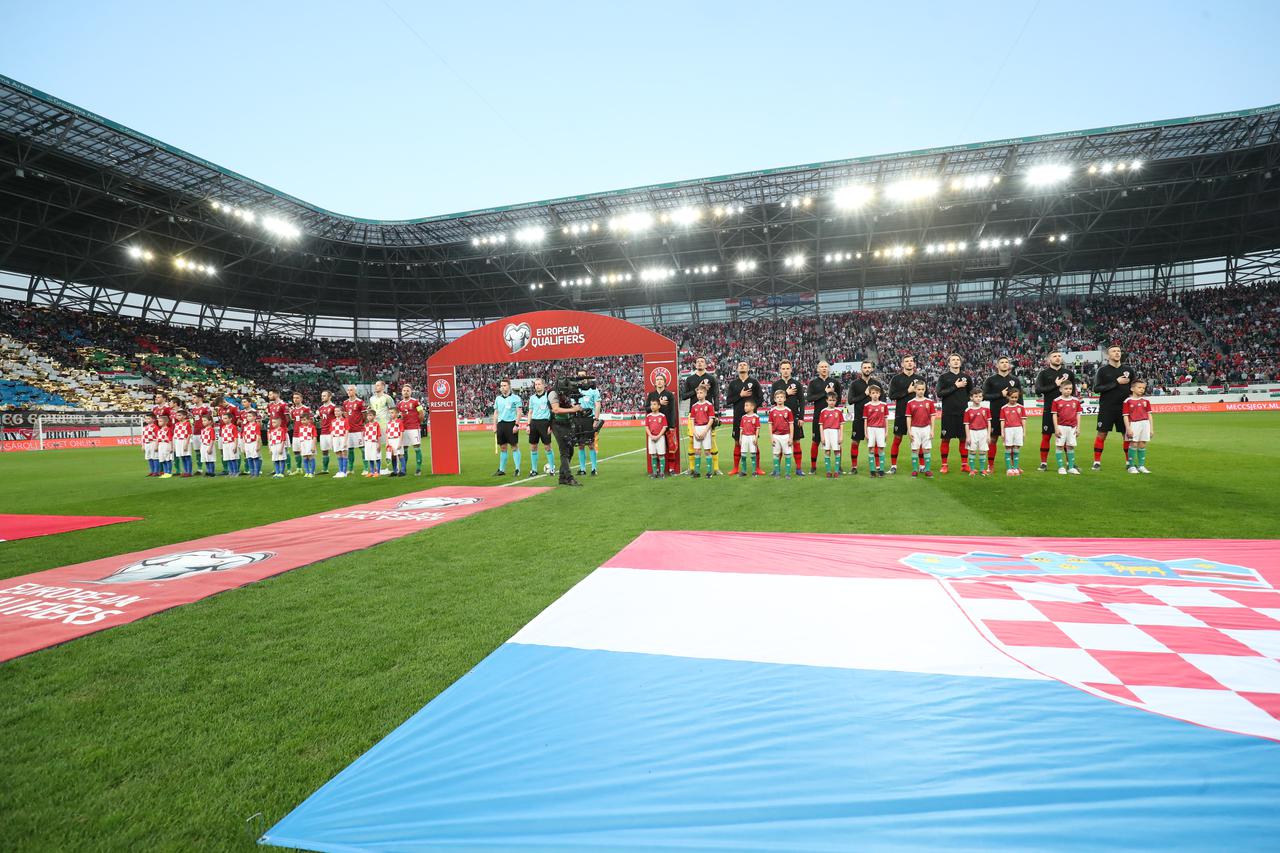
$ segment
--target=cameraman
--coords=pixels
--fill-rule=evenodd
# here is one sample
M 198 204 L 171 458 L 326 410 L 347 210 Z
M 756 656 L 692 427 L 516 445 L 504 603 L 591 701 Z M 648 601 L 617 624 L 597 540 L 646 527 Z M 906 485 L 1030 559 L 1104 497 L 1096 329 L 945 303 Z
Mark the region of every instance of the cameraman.
M 560 456 L 559 485 L 582 486 L 571 474 L 570 464 L 575 432 L 573 420 L 582 413 L 582 408 L 578 403 L 579 398 L 577 386 L 573 379 L 567 377 L 557 380 L 556 387 L 547 395 L 552 417 L 552 429 L 557 441 Z
M 575 429 L 578 434 L 574 442 L 579 446 L 578 457 L 578 475 L 585 475 L 587 458 L 590 457 L 590 476 L 596 476 L 598 461 L 598 433 L 603 425 L 600 415 L 602 404 L 602 397 L 593 378 L 585 368 L 579 368 L 576 374 L 576 379 L 579 397 L 577 402 L 583 411 L 575 418 Z

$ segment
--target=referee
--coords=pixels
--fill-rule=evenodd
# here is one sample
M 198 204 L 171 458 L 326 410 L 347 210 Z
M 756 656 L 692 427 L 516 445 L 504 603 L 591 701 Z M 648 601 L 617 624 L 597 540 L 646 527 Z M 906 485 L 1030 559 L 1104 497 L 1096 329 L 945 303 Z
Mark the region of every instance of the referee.
M 1122 410 L 1125 401 L 1130 395 L 1130 385 L 1135 374 L 1130 365 L 1123 363 L 1121 346 L 1113 345 L 1107 349 L 1107 361 L 1096 371 L 1093 390 L 1099 396 L 1099 408 L 1097 422 L 1097 433 L 1094 444 L 1094 458 L 1092 470 L 1101 469 L 1101 459 L 1108 432 L 1113 430 L 1125 435 L 1125 428 Z M 1127 454 L 1130 442 L 1125 438 L 1123 447 Z
M 805 476 L 802 467 L 802 450 L 801 441 L 804 436 L 803 421 L 805 398 L 800 395 L 800 382 L 792 376 L 793 366 L 790 360 L 784 359 L 779 364 L 780 378 L 772 383 L 769 394 L 770 399 L 774 398 L 779 390 L 785 394 L 785 406 L 792 411 L 793 419 L 793 449 L 794 465 L 797 477 Z
M 739 473 L 741 454 L 741 448 L 739 443 L 741 420 L 745 410 L 745 401 L 752 400 L 758 412 L 762 408 L 764 392 L 759 381 L 750 375 L 750 369 L 747 361 L 740 361 L 737 366 L 737 376 L 728 383 L 726 402 L 732 406 L 733 412 L 734 465 L 731 476 Z M 758 452 L 756 458 L 756 474 L 763 476 L 763 470 L 760 465 Z
M 823 408 L 828 394 L 835 393 L 838 405 L 843 398 L 842 384 L 837 378 L 830 376 L 830 365 L 824 360 L 817 364 L 818 375 L 809 382 L 806 393 L 806 402 L 814 405 L 811 425 L 812 435 L 811 439 L 810 456 L 811 473 L 816 473 L 817 460 L 821 438 L 820 413 Z M 797 460 L 796 469 L 799 474 L 801 466 Z
M 894 436 L 890 456 L 890 474 L 896 474 L 896 463 L 902 438 L 906 435 L 908 430 L 906 411 L 907 403 L 912 394 L 912 386 L 917 379 L 915 359 L 909 355 L 901 359 L 901 371 L 891 378 L 888 391 L 889 397 L 895 404 L 894 423 Z
M 695 361 L 695 370 L 685 378 L 680 397 L 691 404 L 695 400 L 698 387 L 706 387 L 706 400 L 716 408 L 716 416 L 711 419 L 711 449 L 712 461 L 711 470 L 712 474 L 719 474 L 718 457 L 718 449 L 715 432 L 719 422 L 719 414 L 721 406 L 718 380 L 714 374 L 707 371 L 707 363 L 705 357 L 699 356 Z M 688 464 L 691 472 L 694 462 L 692 429 L 690 430 Z
M 860 372 L 851 382 L 848 395 L 848 402 L 852 407 L 852 426 L 850 455 L 851 463 L 851 474 L 856 475 L 860 443 L 865 440 L 864 406 L 868 399 L 867 389 L 872 386 L 879 387 L 883 396 L 884 389 L 879 379 L 874 376 L 874 363 L 865 359 L 861 365 Z
M 1020 380 L 1012 373 L 1011 361 L 1006 355 L 997 359 L 997 372 L 983 381 L 982 390 L 984 399 L 988 404 L 991 414 L 991 438 L 988 451 L 988 469 L 990 469 L 997 453 L 997 446 L 1001 431 L 1000 414 L 1010 390 L 1015 389 L 1021 392 Z
M 1048 471 L 1047 459 L 1055 432 L 1053 416 L 1051 409 L 1053 403 L 1061 394 L 1060 387 L 1067 382 L 1075 384 L 1076 378 L 1073 372 L 1063 366 L 1063 355 L 1061 351 L 1053 351 L 1047 356 L 1046 365 L 1036 376 L 1035 390 L 1041 398 L 1042 414 L 1042 433 L 1040 451 L 1041 460 L 1038 471 Z

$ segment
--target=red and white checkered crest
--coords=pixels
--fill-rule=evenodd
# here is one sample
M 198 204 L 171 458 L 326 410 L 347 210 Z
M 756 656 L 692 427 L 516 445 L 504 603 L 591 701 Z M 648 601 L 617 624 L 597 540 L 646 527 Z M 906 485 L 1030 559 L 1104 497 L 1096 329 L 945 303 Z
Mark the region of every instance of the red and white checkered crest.
M 1067 582 L 1058 577 L 939 578 L 979 631 L 996 647 L 1033 670 L 1101 698 L 1208 727 L 1280 741 L 1280 590 L 1139 579 L 1096 583 Z

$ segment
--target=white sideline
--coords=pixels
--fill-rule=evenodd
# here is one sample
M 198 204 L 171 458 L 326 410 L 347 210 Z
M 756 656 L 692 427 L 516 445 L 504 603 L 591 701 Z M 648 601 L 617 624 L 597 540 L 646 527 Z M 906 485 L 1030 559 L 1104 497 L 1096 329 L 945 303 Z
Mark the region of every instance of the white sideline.
M 496 487 L 507 487 L 529 482 L 545 477 L 552 476 L 541 473 L 539 473 L 532 477 L 524 477 L 520 479 L 501 484 Z M 642 447 L 596 460 L 599 463 L 642 452 L 646 449 Z

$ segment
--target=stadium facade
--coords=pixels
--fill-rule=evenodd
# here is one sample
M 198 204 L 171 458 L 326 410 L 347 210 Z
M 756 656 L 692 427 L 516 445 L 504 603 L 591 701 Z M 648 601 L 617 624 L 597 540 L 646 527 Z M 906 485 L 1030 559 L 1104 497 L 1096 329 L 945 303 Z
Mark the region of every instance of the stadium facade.
M 401 221 L 365 220 L 325 210 L 0 75 L 0 297 L 198 325 L 303 335 L 447 339 L 498 317 L 532 310 L 571 309 L 601 312 L 651 325 L 968 301 L 1175 289 L 1280 277 L 1280 106 L 858 158 L 677 182 Z

